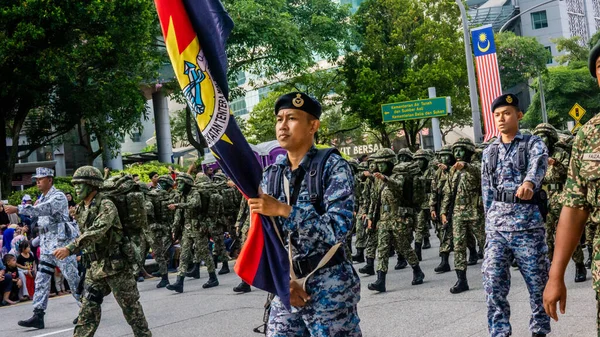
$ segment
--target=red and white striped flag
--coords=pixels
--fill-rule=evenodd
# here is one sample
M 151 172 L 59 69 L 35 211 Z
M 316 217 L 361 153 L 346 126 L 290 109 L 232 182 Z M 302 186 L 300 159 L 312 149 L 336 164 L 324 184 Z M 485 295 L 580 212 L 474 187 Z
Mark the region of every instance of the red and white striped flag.
M 473 47 L 476 63 L 478 86 L 481 102 L 484 125 L 484 133 L 485 131 L 484 142 L 495 136 L 499 136 L 499 132 L 494 124 L 493 113 L 491 110 L 491 105 L 495 98 L 502 95 L 502 90 L 492 25 L 487 25 L 471 30 Z

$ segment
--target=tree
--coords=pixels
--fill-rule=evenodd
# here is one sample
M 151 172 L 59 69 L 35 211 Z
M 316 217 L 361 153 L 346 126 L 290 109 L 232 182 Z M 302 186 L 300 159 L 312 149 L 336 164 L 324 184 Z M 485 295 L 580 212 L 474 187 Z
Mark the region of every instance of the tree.
M 427 88 L 435 86 L 439 96 L 450 96 L 454 104 L 454 115 L 446 118 L 454 119 L 454 124 L 444 121 L 449 126 L 463 125 L 469 122 L 467 106 L 461 102 L 468 102 L 466 66 L 462 44 L 462 29 L 458 7 L 453 3 L 440 0 L 366 0 L 352 19 L 355 27 L 354 42 L 357 48 L 347 50 L 343 66 L 343 72 L 346 84 L 344 108 L 367 124 L 375 133 L 379 142 L 388 148 L 391 144 L 391 138 L 400 129 L 404 131 L 409 146 L 414 149 L 418 132 L 429 123 L 428 119 L 417 120 L 386 124 L 382 124 L 381 104 L 428 98 Z
M 547 62 L 551 57 L 550 52 L 540 43 L 533 37 L 517 36 L 513 32 L 507 31 L 495 35 L 497 54 L 502 87 L 508 89 L 523 83 L 527 83 L 530 79 L 547 73 Z
M 225 0 L 224 4 L 235 24 L 234 28 L 228 40 L 227 50 L 229 65 L 229 79 L 233 97 L 243 94 L 243 90 L 238 85 L 238 76 L 243 72 L 259 75 L 266 83 L 255 83 L 251 80 L 250 85 L 278 82 L 283 79 L 296 77 L 315 65 L 318 58 L 334 61 L 338 59 L 348 38 L 349 28 L 348 19 L 350 14 L 348 6 L 341 6 L 330 0 Z
M 38 148 L 58 139 L 78 125 L 81 144 L 89 150 L 88 163 L 102 151 L 92 151 L 90 144 L 96 139 L 102 148 L 114 149 L 126 133 L 134 131 L 141 115 L 145 109 L 145 101 L 140 90 L 143 81 L 153 78 L 156 58 L 155 38 L 158 34 L 155 11 L 151 3 L 144 1 L 94 2 L 43 1 L 5 1 L 0 8 L 0 101 L 0 174 L 3 195 L 10 191 L 13 170 L 21 151 L 21 157 L 25 157 Z M 10 137 L 13 144 L 17 144 L 22 131 L 26 131 L 29 146 L 7 146 L 6 138 Z
M 275 123 L 274 106 L 277 98 L 283 94 L 288 92 L 284 89 L 276 88 L 278 89 L 272 91 L 256 105 L 250 113 L 249 118 L 246 123 L 245 134 L 244 134 L 249 143 L 256 144 L 276 139 L 275 128 Z

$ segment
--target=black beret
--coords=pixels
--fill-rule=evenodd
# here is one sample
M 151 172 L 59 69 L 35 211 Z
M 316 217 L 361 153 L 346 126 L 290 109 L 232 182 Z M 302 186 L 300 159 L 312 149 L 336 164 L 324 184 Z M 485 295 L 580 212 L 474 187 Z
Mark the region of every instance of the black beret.
M 519 101 L 516 95 L 509 93 L 510 94 L 505 94 L 498 97 L 492 102 L 491 110 L 492 112 L 497 108 L 505 106 L 513 106 L 519 109 Z
M 275 114 L 276 116 L 281 109 L 294 109 L 301 110 L 319 119 L 321 115 L 322 111 L 321 104 L 316 100 L 304 93 L 298 92 L 293 92 L 280 96 L 275 103 Z
M 590 51 L 589 58 L 589 70 L 592 76 L 592 77 L 596 78 L 596 62 L 597 60 L 600 56 L 600 39 Z

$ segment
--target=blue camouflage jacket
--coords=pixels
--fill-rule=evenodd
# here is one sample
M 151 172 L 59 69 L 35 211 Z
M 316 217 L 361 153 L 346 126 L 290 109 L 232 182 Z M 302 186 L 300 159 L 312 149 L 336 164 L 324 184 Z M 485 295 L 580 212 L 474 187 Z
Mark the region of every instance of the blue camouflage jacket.
M 544 224 L 542 216 L 537 205 L 531 204 L 524 204 L 506 203 L 494 200 L 493 194 L 495 188 L 499 191 L 516 191 L 521 184 L 521 173 L 517 166 L 518 142 L 523 140 L 523 136 L 519 131 L 507 149 L 499 138 L 484 150 L 482 161 L 482 194 L 486 219 L 486 231 L 519 231 L 537 228 L 543 228 Z M 524 180 L 533 183 L 535 192 L 540 191 L 547 168 L 548 162 L 548 149 L 538 136 L 531 136 L 527 146 L 528 154 L 528 165 Z M 496 168 L 492 170 L 493 176 L 486 172 L 492 146 L 498 146 L 498 158 Z M 497 186 L 492 186 L 493 177 L 496 178 Z
M 315 255 L 324 255 L 336 243 L 345 242 L 346 235 L 352 228 L 353 222 L 354 196 L 353 177 L 349 164 L 337 154 L 331 154 L 325 164 L 323 175 L 323 198 L 325 213 L 320 216 L 310 202 L 307 184 L 308 180 L 308 172 L 301 185 L 297 201 L 287 219 L 277 217 L 276 221 L 281 229 L 284 240 L 291 234 L 291 242 L 287 248 L 292 250 L 293 260 L 298 260 Z M 320 269 L 307 281 L 307 291 L 311 297 L 309 304 L 301 309 L 306 313 L 339 309 L 356 305 L 360 298 L 360 281 L 350 262 L 346 262 L 327 268 Z M 313 146 L 302 160 L 298 169 L 292 172 L 287 155 L 265 170 L 261 186 L 263 191 L 269 191 L 274 190 L 266 187 L 269 183 L 269 171 L 279 168 L 283 170 L 283 174 L 292 182 L 292 175 L 297 175 L 300 169 L 308 171 L 311 158 L 316 154 L 317 149 Z M 287 203 L 283 182 L 280 195 L 272 195 L 282 202 Z M 293 186 L 290 186 L 290 195 L 293 195 Z
M 37 227 L 39 227 L 40 247 L 41 251 L 40 254 L 52 254 L 54 250 L 64 246 L 72 240 L 66 232 L 66 225 L 70 220 L 68 210 L 68 202 L 64 193 L 52 186 L 46 195 L 42 195 L 38 200 L 36 205 L 19 205 L 18 210 L 19 214 L 26 215 L 37 219 Z

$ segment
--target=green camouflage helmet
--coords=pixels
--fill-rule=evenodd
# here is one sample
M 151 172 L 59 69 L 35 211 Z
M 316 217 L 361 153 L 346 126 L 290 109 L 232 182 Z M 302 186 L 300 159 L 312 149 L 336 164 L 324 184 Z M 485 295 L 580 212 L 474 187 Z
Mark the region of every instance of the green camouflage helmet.
M 452 151 L 453 151 L 457 148 L 461 147 L 470 152 L 473 153 L 475 152 L 475 145 L 471 139 L 464 137 L 463 138 L 459 138 L 452 146 Z
M 527 129 L 521 129 L 519 130 L 522 135 L 531 135 L 534 134 L 530 131 L 532 130 Z
M 199 172 L 198 174 L 197 172 L 195 183 L 198 184 L 206 183 L 210 183 L 210 178 L 205 174 L 201 172 Z
M 375 163 L 390 162 L 388 163 L 394 164 L 395 162 L 396 156 L 393 150 L 392 150 L 388 148 L 383 148 L 379 150 L 373 155 L 371 157 Z
M 137 183 L 141 192 L 144 192 L 142 193 L 146 194 L 150 192 L 150 190 L 147 184 L 140 181 L 140 182 Z
M 133 179 L 134 178 L 130 175 L 125 174 L 111 177 L 104 182 L 103 189 L 108 191 L 109 190 L 121 193 L 126 193 L 132 190 L 137 184 Z
M 96 168 L 92 166 L 82 166 L 75 171 L 72 180 L 72 184 L 87 184 L 98 187 L 102 187 L 104 180 L 101 172 Z
M 359 172 L 360 171 L 368 171 L 369 169 L 369 163 L 366 161 L 362 162 L 358 165 Z
M 177 183 L 183 183 L 190 186 L 194 186 L 194 180 L 190 174 L 184 173 L 178 173 L 176 180 Z
M 227 180 L 226 174 L 219 172 L 213 175 L 213 181 L 219 183 L 226 182 Z
M 548 136 L 551 140 L 555 144 L 559 139 L 558 133 L 554 127 L 551 124 L 547 123 L 541 123 L 534 128 L 533 134 L 538 136 L 544 134 Z
M 413 153 L 411 152 L 409 148 L 403 148 L 398 151 L 397 156 L 400 157 L 401 155 L 405 155 L 409 157 L 411 160 L 414 159 Z
M 432 159 L 431 155 L 425 150 L 421 149 L 420 149 L 416 151 L 413 157 L 413 159 L 423 159 L 428 160 L 428 161 Z
M 422 150 L 429 156 L 429 158 L 433 159 L 435 155 L 435 152 L 431 149 L 424 149 L 426 150 Z
M 450 145 L 445 145 L 436 153 L 439 155 L 453 155 L 452 146 Z
M 559 139 L 555 144 L 555 146 L 561 148 L 566 151 L 571 152 L 574 140 L 574 137 L 570 136 L 565 136 L 567 137 L 559 137 Z
M 172 187 L 175 183 L 173 179 L 170 175 L 166 174 L 161 176 L 158 178 L 158 183 L 165 183 Z
M 403 162 L 394 166 L 393 171 L 394 174 L 408 175 L 411 174 L 412 170 L 412 164 L 407 162 Z

